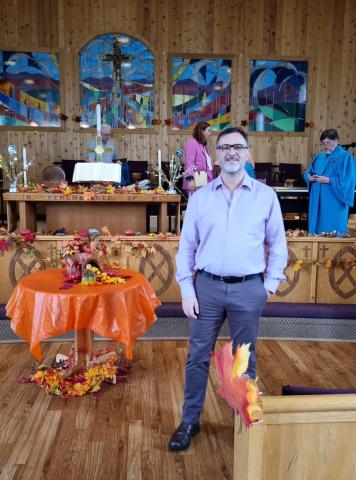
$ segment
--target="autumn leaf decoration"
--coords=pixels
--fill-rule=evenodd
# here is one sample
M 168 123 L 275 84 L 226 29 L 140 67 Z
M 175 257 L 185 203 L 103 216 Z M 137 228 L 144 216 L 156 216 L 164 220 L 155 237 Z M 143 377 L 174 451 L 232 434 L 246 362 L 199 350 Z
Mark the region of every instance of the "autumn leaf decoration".
M 86 201 L 93 200 L 97 197 L 96 196 L 95 192 L 89 191 L 85 191 L 83 194 L 83 199 Z
M 252 426 L 253 424 L 262 420 L 262 404 L 257 384 L 255 380 L 250 379 L 246 372 L 248 365 L 250 353 L 249 350 L 250 344 L 244 344 L 238 347 L 234 355 L 232 352 L 232 342 L 228 342 L 220 351 L 213 352 L 213 357 L 215 364 L 220 385 L 217 391 L 241 418 L 246 427 Z

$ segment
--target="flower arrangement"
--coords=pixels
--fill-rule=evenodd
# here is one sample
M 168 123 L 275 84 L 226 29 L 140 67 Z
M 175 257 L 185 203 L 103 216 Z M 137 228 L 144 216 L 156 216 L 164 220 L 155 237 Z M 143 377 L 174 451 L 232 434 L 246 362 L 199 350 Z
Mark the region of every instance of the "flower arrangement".
M 17 182 L 21 175 L 23 175 L 24 171 L 22 164 L 20 164 L 19 160 L 15 151 L 13 151 L 5 158 L 0 154 L 0 167 L 9 181 L 9 192 L 17 192 Z
M 168 174 L 167 174 L 155 164 L 151 164 L 150 169 L 157 175 L 161 175 L 162 181 L 168 185 L 168 194 L 176 194 L 177 184 L 180 179 L 193 173 L 194 169 L 194 166 L 186 171 L 184 171 L 183 165 L 181 162 L 181 158 L 184 152 L 180 149 L 177 149 L 176 154 L 171 154 L 168 165 Z
M 62 242 L 61 258 L 65 269 L 65 273 L 66 281 L 63 288 L 68 288 L 74 283 L 80 283 L 84 285 L 111 284 L 125 283 L 125 279 L 119 276 L 115 270 L 111 268 L 108 258 L 108 252 L 104 241 L 99 241 L 87 231 L 81 231 L 76 234 L 72 240 L 66 240 Z
M 342 258 L 335 260 L 326 258 L 321 260 L 303 259 L 299 259 L 295 261 L 288 261 L 288 266 L 291 266 L 294 271 L 300 271 L 303 266 L 314 265 L 328 269 L 339 267 L 343 269 L 352 270 L 356 267 L 356 258 Z
M 352 236 L 346 233 L 341 233 L 334 230 L 335 231 L 329 232 L 322 232 L 318 234 L 311 234 L 303 230 L 299 229 L 292 230 L 290 229 L 286 231 L 286 237 L 289 238 L 302 238 L 306 237 L 313 238 L 349 238 Z
M 11 247 L 15 245 L 25 247 L 25 249 L 31 250 L 30 244 L 34 243 L 35 237 L 35 233 L 30 232 L 30 231 L 25 229 L 20 231 L 18 234 L 14 232 L 10 233 L 6 230 L 4 228 L 0 228 L 0 251 L 8 251 Z
M 111 355 L 104 363 L 96 364 L 94 358 L 101 355 L 105 352 L 101 351 L 95 353 L 90 366 L 87 370 L 80 374 L 69 378 L 64 378 L 63 373 L 74 364 L 74 354 L 65 361 L 62 366 L 54 368 L 47 368 L 43 365 L 37 366 L 33 374 L 28 377 L 24 377 L 19 380 L 22 383 L 35 383 L 45 390 L 47 394 L 55 395 L 67 398 L 82 396 L 89 393 L 96 393 L 100 391 L 104 383 L 109 383 L 114 384 L 125 381 L 130 370 L 130 366 L 120 365 L 119 359 L 117 354 Z
M 215 364 L 220 385 L 217 391 L 228 403 L 241 418 L 247 428 L 262 421 L 262 403 L 256 381 L 250 378 L 245 373 L 248 367 L 250 352 L 249 350 L 250 344 L 244 344 L 236 349 L 235 355 L 232 352 L 232 342 L 228 342 L 220 351 L 213 352 L 213 357 Z
M 36 193 L 45 192 L 55 194 L 62 194 L 66 196 L 81 194 L 83 195 L 84 200 L 95 200 L 99 194 L 105 194 L 109 195 L 131 193 L 133 192 L 143 194 L 159 194 L 157 195 L 168 194 L 165 190 L 159 187 L 149 190 L 139 190 L 135 184 L 123 187 L 116 187 L 112 184 L 96 184 L 89 186 L 91 187 L 81 185 L 75 186 L 68 186 L 67 182 L 61 182 L 58 186 L 49 188 L 44 184 L 35 184 L 31 183 L 26 186 L 19 186 L 19 192 L 27 192 Z
M 121 240 L 119 236 L 112 235 L 107 227 L 102 227 L 101 231 L 103 235 L 109 237 L 111 242 L 111 247 L 115 249 L 115 250 L 122 249 L 126 255 L 132 255 L 139 258 L 145 258 L 147 255 L 156 253 L 156 249 L 152 246 L 150 246 L 147 242 L 141 241 L 129 241 Z M 129 230 L 124 234 L 128 236 L 134 236 L 134 231 L 129 231 L 133 234 L 128 235 Z

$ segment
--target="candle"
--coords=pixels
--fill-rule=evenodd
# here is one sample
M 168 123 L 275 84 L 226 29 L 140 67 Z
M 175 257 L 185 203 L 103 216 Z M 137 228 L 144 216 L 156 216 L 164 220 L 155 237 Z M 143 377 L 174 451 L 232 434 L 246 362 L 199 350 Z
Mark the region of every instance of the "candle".
M 162 150 L 158 149 L 157 155 L 157 159 L 158 177 L 158 186 L 161 187 L 162 187 L 162 178 L 161 171 L 162 167 L 161 156 L 161 151 Z
M 96 106 L 96 110 L 97 128 L 97 134 L 101 134 L 101 106 L 102 105 L 98 104 Z
M 24 181 L 24 186 L 27 186 L 27 162 L 26 147 L 24 146 L 22 150 L 23 169 L 24 171 L 23 175 Z

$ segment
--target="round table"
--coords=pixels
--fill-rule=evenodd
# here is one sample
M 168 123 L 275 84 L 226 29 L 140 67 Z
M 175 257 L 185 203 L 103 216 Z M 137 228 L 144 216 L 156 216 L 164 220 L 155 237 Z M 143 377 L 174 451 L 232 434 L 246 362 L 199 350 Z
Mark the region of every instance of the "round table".
M 140 273 L 128 270 L 115 270 L 120 274 L 125 276 L 126 284 L 103 284 L 88 286 L 74 284 L 70 289 L 63 289 L 64 273 L 63 269 L 53 269 L 35 272 L 22 278 L 17 284 L 7 304 L 6 311 L 7 315 L 11 320 L 11 327 L 16 334 L 30 343 L 30 351 L 40 361 L 41 355 L 40 341 L 60 335 L 72 330 L 76 330 L 76 342 L 79 353 L 83 355 L 91 353 L 92 347 L 93 332 L 120 342 L 126 345 L 126 355 L 128 359 L 132 359 L 132 344 L 137 338 L 145 333 L 157 318 L 154 310 L 161 304 L 147 279 Z

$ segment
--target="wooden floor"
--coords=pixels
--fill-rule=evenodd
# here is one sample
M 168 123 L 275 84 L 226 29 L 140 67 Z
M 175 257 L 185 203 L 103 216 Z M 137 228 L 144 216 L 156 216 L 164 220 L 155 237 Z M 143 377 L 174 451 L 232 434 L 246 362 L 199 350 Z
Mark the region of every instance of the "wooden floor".
M 133 369 L 127 383 L 106 387 L 102 398 L 89 396 L 79 399 L 67 399 L 46 396 L 37 386 L 17 383 L 17 378 L 29 373 L 34 362 L 25 344 L 0 344 L 0 387 L 1 391 L 0 428 L 0 479 L 51 479 L 55 480 L 84 479 L 125 480 L 232 479 L 233 467 L 233 421 L 230 408 L 215 394 L 216 380 L 214 367 L 212 367 L 205 408 L 201 419 L 202 431 L 193 441 L 190 449 L 183 453 L 175 454 L 167 452 L 167 443 L 172 432 L 180 421 L 186 347 L 186 341 L 142 341 L 135 344 Z M 259 341 L 258 347 L 259 385 L 265 394 L 279 395 L 282 384 L 343 388 L 356 387 L 356 343 L 273 341 Z M 70 343 L 52 343 L 42 346 L 48 364 L 58 352 L 69 353 Z M 107 344 L 100 343 L 100 348 Z

